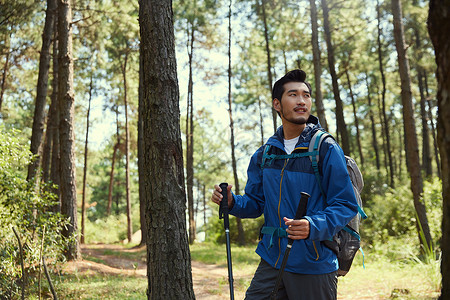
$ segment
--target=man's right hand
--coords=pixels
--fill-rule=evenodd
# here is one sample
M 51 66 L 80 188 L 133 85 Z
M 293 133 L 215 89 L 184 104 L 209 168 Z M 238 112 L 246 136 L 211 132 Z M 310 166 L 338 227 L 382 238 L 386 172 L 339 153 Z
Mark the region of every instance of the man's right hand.
M 219 205 L 222 200 L 223 197 L 221 193 L 222 191 L 222 190 L 219 185 L 215 185 L 214 188 L 211 199 L 213 202 Z M 228 201 L 228 206 L 230 210 L 232 208 L 234 204 L 233 197 L 231 191 L 232 185 L 228 185 L 227 189 Z

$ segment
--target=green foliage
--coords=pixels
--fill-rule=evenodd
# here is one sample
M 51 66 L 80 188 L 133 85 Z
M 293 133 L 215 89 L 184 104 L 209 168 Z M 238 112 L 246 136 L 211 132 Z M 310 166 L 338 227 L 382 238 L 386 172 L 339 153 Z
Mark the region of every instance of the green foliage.
M 380 245 L 390 243 L 394 240 L 401 240 L 406 243 L 403 239 L 414 237 L 416 243 L 419 241 L 416 226 L 415 209 L 414 209 L 412 193 L 408 184 L 398 185 L 395 189 L 385 187 L 386 191 L 378 191 L 378 194 L 372 194 L 365 204 L 365 210 L 369 218 L 362 223 L 362 240 L 371 248 L 376 248 Z M 430 230 L 437 250 L 439 247 L 441 233 L 440 229 L 442 217 L 442 195 L 441 193 L 442 185 L 437 177 L 425 183 L 423 198 L 427 211 Z M 377 190 L 369 181 L 368 191 L 373 192 Z M 403 249 L 402 242 L 398 246 L 398 250 Z
M 55 288 L 58 295 L 61 299 L 145 299 L 146 291 L 148 283 L 146 279 L 139 276 L 117 275 L 97 274 L 93 276 L 89 275 L 65 274 L 64 275 L 52 278 L 55 282 Z
M 223 220 L 218 218 L 218 215 L 214 214 L 210 219 L 207 225 L 206 234 L 206 240 L 209 241 L 219 243 L 225 243 L 225 233 L 223 225 Z M 245 234 L 245 240 L 246 244 L 255 244 L 259 237 L 260 230 L 264 222 L 263 216 L 256 219 L 241 219 L 242 223 Z M 237 243 L 238 237 L 238 231 L 237 227 L 236 218 L 230 215 L 230 238 L 232 242 Z
M 99 219 L 91 220 L 88 217 L 85 224 L 85 243 L 94 243 L 99 242 L 109 244 L 117 243 L 127 238 L 127 228 L 123 225 L 127 223 L 126 214 L 122 214 L 118 215 L 111 215 L 111 216 Z M 138 217 L 133 219 L 136 220 L 134 225 L 138 225 L 137 224 Z
M 208 264 L 213 264 L 225 266 L 227 265 L 226 254 L 226 249 L 224 245 L 216 243 L 208 242 L 203 243 L 196 243 L 190 246 L 191 259 L 194 261 L 197 261 Z M 255 245 L 254 243 L 248 246 L 238 246 L 234 244 L 232 246 L 232 257 L 233 265 L 240 266 L 244 264 L 251 264 L 256 266 L 260 260 L 259 256 L 254 253 Z
M 29 283 L 36 279 L 29 274 L 35 274 L 39 268 L 41 255 L 45 254 L 47 261 L 55 261 L 60 259 L 65 242 L 61 234 L 62 227 L 69 225 L 60 214 L 54 213 L 52 209 L 56 204 L 54 195 L 45 191 L 50 187 L 43 185 L 39 191 L 33 184 L 26 181 L 24 172 L 32 157 L 19 135 L 18 131 L 7 132 L 0 126 L 0 298 L 13 296 L 18 293 L 22 275 L 18 242 L 12 230 L 13 226 L 18 233 L 23 246 L 25 271 Z M 41 252 L 41 242 L 43 247 Z

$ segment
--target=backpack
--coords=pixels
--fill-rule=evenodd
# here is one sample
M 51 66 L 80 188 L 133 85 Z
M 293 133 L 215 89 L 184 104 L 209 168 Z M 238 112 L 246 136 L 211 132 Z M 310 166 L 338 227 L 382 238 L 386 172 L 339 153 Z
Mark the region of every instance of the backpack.
M 358 206 L 358 214 L 341 230 L 330 240 L 323 241 L 324 245 L 334 251 L 337 256 L 339 265 L 338 276 L 345 276 L 348 272 L 355 256 L 358 250 L 362 251 L 364 261 L 364 254 L 360 246 L 359 225 L 362 219 L 368 218 L 362 208 L 362 201 L 360 196 L 364 183 L 362 175 L 355 161 L 350 156 L 345 156 L 347 168 L 352 184 Z M 321 144 L 323 140 L 329 137 L 334 139 L 332 135 L 322 129 L 316 131 L 311 140 L 308 148 L 308 152 L 279 155 L 269 154 L 270 149 L 270 145 L 265 145 L 263 152 L 261 167 L 263 169 L 265 165 L 270 165 L 274 159 L 282 159 L 302 157 L 308 156 L 311 161 L 313 170 L 323 196 L 326 200 L 326 194 L 322 186 L 319 169 L 319 165 L 320 158 L 319 153 Z M 262 228 L 267 231 L 262 233 L 273 235 L 278 232 L 271 232 L 275 228 Z M 283 236 L 278 233 L 279 238 Z
M 347 168 L 358 205 L 358 214 L 341 230 L 334 236 L 332 240 L 323 241 L 324 245 L 328 247 L 336 253 L 339 263 L 338 276 L 345 276 L 349 271 L 354 258 L 359 249 L 364 256 L 364 254 L 360 246 L 359 226 L 362 218 L 366 220 L 367 216 L 362 208 L 362 201 L 360 195 L 364 185 L 363 177 L 354 159 L 346 155 L 345 157 Z M 309 145 L 308 152 L 311 153 L 310 157 L 315 175 L 321 191 L 324 197 L 327 197 L 325 192 L 322 187 L 318 166 L 320 146 L 324 139 L 330 137 L 334 139 L 328 132 L 319 129 L 313 136 Z

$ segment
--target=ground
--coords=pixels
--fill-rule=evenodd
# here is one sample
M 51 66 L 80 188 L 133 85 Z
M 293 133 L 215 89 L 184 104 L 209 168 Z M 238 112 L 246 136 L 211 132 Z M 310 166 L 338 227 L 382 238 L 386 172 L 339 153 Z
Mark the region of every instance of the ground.
M 76 272 L 79 274 L 91 274 L 100 273 L 112 275 L 116 275 L 120 274 L 125 275 L 146 277 L 146 262 L 142 259 L 137 262 L 132 258 L 133 253 L 142 252 L 143 248 L 139 248 L 127 249 L 120 245 L 94 244 L 89 245 L 82 245 L 82 255 L 83 259 L 73 262 L 68 263 L 64 270 L 68 272 Z M 195 296 L 197 300 L 208 300 L 229 299 L 229 287 L 227 283 L 228 273 L 227 268 L 219 267 L 215 265 L 210 265 L 194 261 L 192 261 L 192 272 Z M 252 274 L 242 274 L 236 269 L 233 279 L 237 281 L 246 276 L 250 281 Z M 242 291 L 235 291 L 235 295 L 236 299 L 243 299 L 244 296 Z M 118 256 L 117 252 L 125 253 L 125 256 Z
M 351 272 L 344 278 L 340 277 L 338 285 L 338 300 L 365 299 L 436 299 L 439 294 L 436 290 L 430 289 L 430 284 L 426 282 L 430 276 L 420 264 L 414 269 L 400 269 L 396 266 L 382 264 L 369 261 L 364 269 L 360 265 L 352 266 Z M 109 275 L 121 275 L 141 277 L 145 280 L 146 274 L 145 248 L 126 248 L 121 245 L 93 244 L 81 246 L 83 259 L 66 264 L 65 271 L 82 275 L 97 274 L 101 273 Z M 209 265 L 192 260 L 192 273 L 194 289 L 196 299 L 203 300 L 229 299 L 228 271 L 226 266 Z M 241 269 L 233 268 L 233 275 L 235 286 L 234 294 L 236 299 L 243 299 L 246 288 L 250 282 L 256 267 Z

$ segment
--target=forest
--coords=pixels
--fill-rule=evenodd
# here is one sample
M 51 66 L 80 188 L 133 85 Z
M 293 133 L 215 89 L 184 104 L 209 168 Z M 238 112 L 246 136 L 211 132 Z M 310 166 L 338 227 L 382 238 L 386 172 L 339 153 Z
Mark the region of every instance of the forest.
M 450 299 L 450 231 L 449 132 L 450 44 L 446 37 L 450 31 L 450 1 L 396 0 L 317 0 L 301 1 L 279 0 L 147 0 L 131 1 L 109 0 L 1 0 L 0 8 L 0 299 L 39 299 L 43 298 L 92 299 L 69 290 L 68 282 L 77 286 L 78 275 L 62 281 L 64 265 L 93 259 L 89 250 L 96 245 L 118 245 L 127 251 L 137 251 L 144 262 L 144 275 L 136 298 L 161 299 L 201 299 L 192 265 L 206 246 L 209 251 L 224 251 L 216 257 L 226 263 L 224 227 L 211 196 L 215 184 L 228 181 L 236 195 L 244 194 L 249 160 L 282 123 L 272 106 L 272 87 L 276 80 L 292 69 L 303 69 L 312 88 L 313 112 L 324 129 L 333 135 L 345 154 L 355 159 L 363 175 L 362 203 L 368 218 L 361 223 L 361 243 L 364 253 L 355 258 L 355 272 L 371 265 L 384 268 L 384 263 L 422 272 L 428 283 L 420 293 L 406 283 L 407 288 L 389 287 L 389 295 L 380 294 L 366 299 Z M 244 219 L 230 217 L 231 244 L 237 253 L 254 251 L 264 218 Z M 238 294 L 248 288 L 249 280 L 236 282 Z

